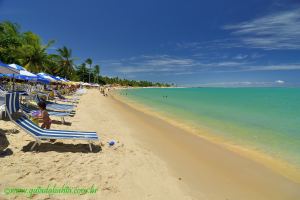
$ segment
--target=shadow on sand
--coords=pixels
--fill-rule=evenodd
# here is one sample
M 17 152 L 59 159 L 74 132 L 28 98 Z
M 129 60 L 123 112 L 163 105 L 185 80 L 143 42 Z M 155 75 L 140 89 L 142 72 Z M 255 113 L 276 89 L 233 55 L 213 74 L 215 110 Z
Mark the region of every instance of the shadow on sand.
M 61 142 L 52 143 L 46 142 L 36 146 L 33 151 L 40 152 L 44 152 L 55 151 L 61 153 L 65 152 L 80 153 L 97 153 L 101 151 L 102 150 L 100 145 L 93 145 L 92 143 L 92 152 L 90 152 L 88 144 L 65 144 Z M 30 149 L 34 142 L 31 142 L 22 148 L 23 153 L 24 152 L 32 152 Z
M 4 151 L 0 151 L 0 158 L 1 158 L 12 155 L 13 153 L 13 151 L 9 148 L 5 149 Z
M 11 132 L 11 130 L 4 130 L 0 128 L 0 157 L 3 157 L 8 156 L 13 154 L 12 150 L 8 148 L 9 144 L 10 144 L 7 138 L 6 133 Z
M 52 124 L 61 125 L 71 126 L 73 124 L 70 122 L 64 122 L 64 123 L 61 121 L 56 120 L 52 120 Z

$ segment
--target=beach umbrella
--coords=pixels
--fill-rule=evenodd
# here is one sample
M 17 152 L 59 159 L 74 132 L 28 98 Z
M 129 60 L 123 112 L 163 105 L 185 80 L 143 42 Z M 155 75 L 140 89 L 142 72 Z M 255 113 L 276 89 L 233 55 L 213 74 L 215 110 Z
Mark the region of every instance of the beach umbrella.
M 18 70 L 19 71 L 19 75 L 16 75 L 15 78 L 17 79 L 31 81 L 37 81 L 37 75 L 34 74 L 28 71 L 24 68 L 23 67 L 16 64 L 10 64 L 9 66 Z
M 62 82 L 69 82 L 67 80 L 58 76 L 54 77 Z
M 13 68 L 6 64 L 1 62 L 0 60 L 0 73 L 3 74 L 19 74 L 19 71 L 14 68 Z
M 15 80 L 14 78 L 15 74 L 19 74 L 19 71 L 14 68 L 13 68 L 6 64 L 1 62 L 0 60 L 0 73 L 5 74 L 12 74 L 13 78 L 13 91 L 15 87 L 15 83 L 14 79 Z
M 50 81 L 47 79 L 43 78 L 39 76 L 37 76 L 37 82 L 45 84 L 50 84 Z
M 52 78 L 57 82 L 61 82 L 61 80 L 52 75 L 48 74 L 46 74 Z
M 16 79 L 30 81 L 39 82 L 45 84 L 50 84 L 50 81 L 41 77 L 37 76 L 37 75 L 32 73 L 28 71 L 24 68 L 23 67 L 16 64 L 11 64 L 8 66 L 10 66 L 18 70 L 20 74 L 15 76 Z M 11 74 L 8 74 L 9 77 L 11 77 Z
M 68 84 L 73 84 L 72 81 L 70 81 L 64 78 L 58 76 L 54 77 L 63 83 Z
M 44 73 L 38 73 L 37 76 L 39 76 L 39 77 L 47 80 L 51 82 L 57 82 L 57 79 L 53 78 L 51 75 Z

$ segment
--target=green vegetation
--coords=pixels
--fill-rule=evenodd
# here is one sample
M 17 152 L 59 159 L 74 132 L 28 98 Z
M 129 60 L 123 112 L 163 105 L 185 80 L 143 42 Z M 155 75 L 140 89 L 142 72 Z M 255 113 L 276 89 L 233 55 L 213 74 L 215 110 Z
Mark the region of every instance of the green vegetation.
M 93 66 L 93 62 L 91 58 L 87 58 L 84 63 L 77 65 L 75 63 L 76 58 L 72 57 L 72 50 L 64 46 L 56 50 L 56 53 L 49 53 L 48 50 L 55 42 L 54 40 L 49 41 L 45 44 L 42 44 L 41 39 L 38 35 L 30 31 L 25 32 L 21 32 L 19 25 L 8 21 L 0 22 L 0 60 L 5 63 L 14 63 L 23 66 L 29 71 L 36 73 L 43 72 L 57 76 L 63 77 L 73 81 L 77 81 L 90 82 L 104 84 L 118 84 L 123 86 L 144 87 L 152 86 L 165 87 L 169 86 L 168 84 L 154 83 L 147 81 L 140 81 L 120 79 L 118 77 L 112 78 L 100 76 L 100 65 Z

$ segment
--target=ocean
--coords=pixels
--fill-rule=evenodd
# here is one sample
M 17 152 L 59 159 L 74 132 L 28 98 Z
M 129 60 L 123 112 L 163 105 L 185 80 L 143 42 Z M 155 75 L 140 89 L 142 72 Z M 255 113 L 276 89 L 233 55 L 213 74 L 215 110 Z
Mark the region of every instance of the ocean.
M 194 129 L 208 129 L 211 136 L 218 138 L 222 138 L 223 142 L 239 146 L 267 154 L 273 158 L 285 161 L 295 166 L 300 169 L 300 88 L 141 88 L 133 89 L 119 90 L 119 94 L 124 97 L 129 101 L 139 103 L 156 112 L 169 118 L 175 119 Z

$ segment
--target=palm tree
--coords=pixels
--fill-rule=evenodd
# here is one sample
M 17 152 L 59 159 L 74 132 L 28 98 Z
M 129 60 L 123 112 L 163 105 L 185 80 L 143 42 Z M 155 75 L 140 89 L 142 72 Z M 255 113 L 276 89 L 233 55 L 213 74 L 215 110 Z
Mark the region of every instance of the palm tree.
M 94 82 L 97 83 L 98 83 L 98 79 L 100 74 L 100 66 L 99 65 L 95 65 L 94 68 Z
M 33 72 L 47 71 L 49 66 L 53 66 L 53 59 L 55 56 L 47 53 L 47 49 L 55 42 L 50 40 L 47 45 L 42 45 L 41 40 L 39 36 L 29 31 L 22 33 L 20 31 L 20 25 L 6 21 L 1 23 L 0 24 L 0 60 L 6 63 L 14 63 L 19 64 L 23 66 L 29 70 Z
M 17 49 L 18 48 L 22 45 L 21 40 L 20 27 L 18 24 L 12 23 L 8 21 L 3 21 L 5 22 L 0 23 L 0 60 L 6 63 L 16 63 L 16 59 L 17 57 L 16 53 Z
M 93 59 L 89 58 L 88 59 L 87 58 L 85 62 L 89 65 L 89 84 L 91 81 L 91 74 L 90 76 L 92 64 L 92 60 Z
M 75 71 L 74 66 L 74 58 L 72 58 L 72 50 L 67 48 L 68 47 L 64 46 L 61 48 L 57 49 L 58 55 L 59 53 L 59 58 L 58 63 L 60 67 L 58 69 L 58 73 L 59 75 L 68 79 L 70 79 L 71 76 L 72 78 Z
M 80 81 L 86 82 L 88 78 L 88 69 L 86 67 L 86 63 L 82 63 L 82 64 L 78 66 L 76 72 L 78 77 Z
M 56 65 L 55 58 L 57 57 L 53 54 L 49 54 L 48 55 L 47 50 L 54 42 L 53 40 L 49 41 L 46 45 L 41 45 L 41 40 L 39 36 L 31 32 L 26 32 L 22 34 L 22 46 L 18 48 L 16 52 L 17 56 L 17 63 L 19 63 L 24 66 L 27 70 L 34 72 L 42 72 L 40 71 L 49 72 L 49 67 L 55 65 Z

